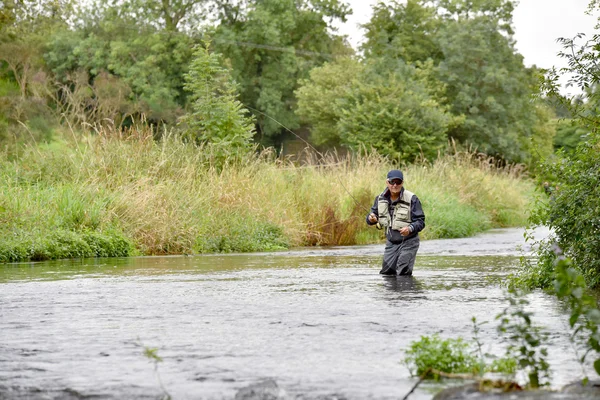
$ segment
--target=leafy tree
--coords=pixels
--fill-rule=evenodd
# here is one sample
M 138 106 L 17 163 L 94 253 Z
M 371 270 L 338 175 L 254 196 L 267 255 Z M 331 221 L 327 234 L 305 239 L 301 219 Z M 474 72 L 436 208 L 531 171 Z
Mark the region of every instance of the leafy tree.
M 90 12 L 97 17 L 102 17 L 108 10 L 118 8 L 120 18 L 133 20 L 140 25 L 150 25 L 160 31 L 175 32 L 188 32 L 196 29 L 206 18 L 211 1 L 209 0 L 121 0 L 118 3 L 112 0 L 92 0 L 91 6 L 86 7 L 86 12 Z
M 540 153 L 547 154 L 554 131 L 547 121 L 548 114 L 530 100 L 537 92 L 537 70 L 524 68 L 522 57 L 516 52 L 511 27 L 514 2 L 509 0 L 409 0 L 406 4 L 392 3 L 389 7 L 381 4 L 375 9 L 374 18 L 366 25 L 368 39 L 363 48 L 367 57 L 401 59 L 420 68 L 425 59 L 433 62 L 435 78 L 447 89 L 438 98 L 439 102 L 448 106 L 455 117 L 464 116 L 463 124 L 454 124 L 448 131 L 448 137 L 463 143 L 474 145 L 481 151 L 515 162 L 534 163 Z M 542 149 L 534 148 L 537 144 L 544 145 Z
M 297 114 L 311 127 L 311 141 L 318 145 L 336 146 L 342 144 L 338 124 L 342 116 L 341 104 L 348 95 L 366 68 L 354 58 L 341 58 L 334 62 L 330 62 L 314 69 L 310 73 L 310 78 L 300 81 L 301 87 L 295 92 L 298 99 Z
M 589 131 L 588 129 L 581 125 L 579 121 L 571 119 L 562 119 L 556 121 L 556 136 L 554 142 L 554 146 L 555 150 L 562 150 L 566 153 L 572 153 L 580 143 L 584 142 Z
M 450 135 L 459 141 L 475 144 L 480 150 L 493 155 L 497 155 L 512 161 L 526 161 L 528 157 L 526 144 L 532 133 L 533 124 L 527 124 L 535 110 L 531 100 L 535 85 L 534 76 L 524 68 L 521 55 L 516 54 L 512 42 L 500 32 L 495 22 L 480 18 L 459 21 L 447 21 L 443 29 L 444 33 L 439 40 L 445 56 L 439 67 L 440 80 L 447 83 L 447 97 L 454 115 L 466 115 L 465 123 L 451 131 Z
M 64 27 L 73 13 L 73 2 L 69 0 L 10 0 L 0 3 L 0 79 L 5 87 L 18 87 L 18 91 L 8 90 L 0 96 L 0 124 L 3 130 L 10 131 L 10 135 L 3 134 L 5 140 L 9 135 L 19 140 L 33 137 L 37 140 L 47 138 L 50 132 L 50 126 L 53 125 L 51 103 L 52 97 L 52 80 L 45 70 L 43 55 L 46 38 L 55 31 Z M 22 124 L 27 125 L 26 129 Z
M 404 4 L 394 0 L 387 5 L 381 2 L 373 7 L 373 14 L 371 20 L 364 25 L 366 41 L 362 48 L 367 58 L 384 58 L 401 59 L 409 63 L 413 62 L 424 61 L 431 59 L 438 63 L 443 59 L 443 54 L 439 45 L 435 40 L 441 26 L 441 22 L 437 13 L 437 9 L 430 4 L 415 0 L 409 0 Z
M 208 52 L 208 45 L 196 47 L 189 71 L 185 76 L 185 89 L 190 92 L 190 111 L 181 120 L 184 129 L 185 135 L 200 144 L 205 143 L 213 145 L 219 156 L 226 156 L 231 152 L 249 147 L 253 134 L 253 120 L 237 99 L 236 86 L 232 81 L 229 71 L 221 66 L 219 55 Z
M 75 77 L 82 73 L 87 73 L 93 85 L 96 78 L 100 76 L 111 76 L 118 80 L 127 93 L 126 99 L 129 105 L 118 107 L 123 110 L 116 119 L 122 121 L 129 115 L 138 116 L 142 114 L 151 122 L 174 123 L 181 114 L 186 100 L 186 95 L 183 89 L 183 77 L 191 57 L 194 40 L 186 34 L 161 30 L 149 23 L 142 23 L 121 9 L 126 6 L 103 7 L 100 14 L 96 11 L 82 17 L 81 25 L 73 29 L 64 30 L 52 36 L 45 57 L 48 66 L 63 89 L 60 100 L 64 100 L 66 92 L 72 92 L 75 87 Z
M 383 67 L 375 63 L 364 66 L 355 61 L 348 59 L 324 65 L 311 71 L 311 81 L 304 81 L 304 85 L 298 90 L 299 106 L 298 113 L 314 125 L 313 140 L 317 143 L 339 143 L 355 150 L 363 148 L 375 148 L 381 153 L 397 160 L 410 161 L 421 155 L 431 159 L 446 145 L 446 132 L 453 119 L 431 94 L 426 81 L 416 73 L 415 68 L 399 63 L 396 68 Z
M 546 96 L 558 98 L 559 88 L 559 77 L 563 74 L 568 74 L 571 83 L 583 90 L 582 94 L 564 99 L 563 105 L 569 109 L 576 127 L 587 131 L 574 152 L 559 152 L 557 158 L 548 160 L 543 166 L 543 174 L 554 178 L 557 189 L 553 191 L 550 201 L 539 203 L 532 214 L 532 222 L 549 226 L 555 232 L 540 248 L 540 262 L 526 273 L 530 276 L 524 279 L 534 285 L 549 283 L 548 276 L 554 272 L 554 262 L 556 258 L 556 248 L 560 248 L 564 255 L 573 260 L 573 267 L 580 271 L 590 287 L 600 287 L 600 156 L 600 117 L 596 110 L 600 101 L 600 94 L 596 89 L 600 83 L 600 75 L 597 68 L 599 57 L 600 36 L 596 35 L 592 38 L 579 44 L 585 38 L 582 34 L 573 39 L 562 39 L 565 50 L 561 55 L 567 59 L 568 65 L 560 70 L 553 69 L 548 73 L 544 87 Z M 592 6 L 600 9 L 600 4 L 592 1 Z
M 240 84 L 240 99 L 254 113 L 257 123 L 257 131 L 267 143 L 282 132 L 282 125 L 290 129 L 299 128 L 299 121 L 294 112 L 296 105 L 294 92 L 298 87 L 299 79 L 307 77 L 310 70 L 337 55 L 351 52 L 349 46 L 343 42 L 342 38 L 331 33 L 333 20 L 344 20 L 349 11 L 346 5 L 337 0 L 261 0 L 253 0 L 248 2 L 226 1 L 218 2 L 219 23 L 212 36 L 215 50 L 223 54 L 232 69 L 233 78 Z

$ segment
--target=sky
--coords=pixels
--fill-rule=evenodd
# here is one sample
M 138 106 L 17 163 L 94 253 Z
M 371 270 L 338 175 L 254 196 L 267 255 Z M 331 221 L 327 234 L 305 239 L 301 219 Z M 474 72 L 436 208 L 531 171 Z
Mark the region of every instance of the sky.
M 517 50 L 524 58 L 525 66 L 535 65 L 542 68 L 549 68 L 554 66 L 558 68 L 566 66 L 566 62 L 556 54 L 562 50 L 561 45 L 555 41 L 558 37 L 572 38 L 579 33 L 585 33 L 587 37 L 591 37 L 595 32 L 594 28 L 598 14 L 591 16 L 585 14 L 589 0 L 520 0 L 513 14 L 513 25 Z M 371 16 L 371 7 L 381 0 L 344 0 L 351 5 L 353 13 L 345 24 L 340 26 L 340 33 L 348 35 L 350 43 L 356 48 L 363 39 L 363 33 L 358 24 L 367 23 Z

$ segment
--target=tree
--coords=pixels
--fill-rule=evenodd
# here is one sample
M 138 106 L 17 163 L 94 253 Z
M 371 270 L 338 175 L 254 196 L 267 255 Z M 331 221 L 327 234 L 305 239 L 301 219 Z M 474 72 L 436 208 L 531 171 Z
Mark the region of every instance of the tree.
M 312 68 L 332 59 L 339 54 L 348 54 L 350 50 L 340 37 L 329 33 L 332 29 L 331 21 L 336 19 L 343 20 L 349 12 L 346 6 L 337 0 L 261 0 L 255 0 L 246 2 L 220 1 L 218 11 L 219 23 L 214 32 L 212 38 L 216 51 L 223 54 L 227 62 L 231 66 L 233 77 L 240 86 L 240 99 L 256 117 L 258 138 L 268 143 L 283 132 L 282 125 L 290 129 L 299 128 L 299 122 L 294 112 L 296 105 L 295 91 L 298 87 L 298 80 L 306 77 Z
M 108 10 L 117 8 L 119 11 L 120 18 L 130 19 L 141 25 L 150 25 L 160 31 L 173 32 L 189 32 L 197 29 L 200 24 L 204 21 L 208 12 L 208 8 L 211 2 L 210 0 L 124 0 L 117 2 L 113 0 L 94 0 L 86 10 L 91 11 L 97 10 L 97 15 L 102 15 Z
M 532 99 L 537 93 L 537 69 L 527 69 L 523 64 L 523 58 L 516 51 L 511 27 L 514 2 L 509 0 L 409 0 L 406 4 L 392 3 L 389 7 L 381 4 L 375 9 L 374 17 L 366 26 L 368 39 L 363 48 L 368 58 L 401 59 L 419 69 L 426 59 L 433 63 L 433 76 L 446 90 L 437 96 L 437 101 L 448 107 L 455 117 L 463 117 L 463 124 L 453 124 L 448 131 L 449 138 L 468 145 L 473 145 L 479 150 L 511 162 L 534 162 L 537 153 L 546 153 L 547 149 L 533 148 L 538 144 L 547 144 L 555 132 L 547 123 L 548 113 L 541 111 Z M 548 135 L 544 139 L 538 135 Z
M 480 17 L 458 21 L 449 20 L 445 24 L 439 42 L 444 54 L 444 60 L 439 63 L 439 79 L 447 84 L 446 96 L 454 114 L 466 116 L 465 123 L 449 132 L 450 136 L 460 142 L 474 144 L 481 151 L 515 162 L 529 161 L 530 156 L 528 143 L 532 136 L 532 131 L 537 121 L 529 117 L 535 115 L 535 107 L 531 99 L 535 92 L 535 75 L 524 67 L 521 56 L 516 53 L 512 39 L 502 34 L 498 22 Z
M 408 0 L 404 5 L 394 0 L 387 5 L 380 3 L 373 7 L 373 15 L 369 22 L 364 25 L 366 41 L 362 46 L 366 58 L 382 58 L 401 59 L 408 63 L 421 62 L 431 59 L 438 63 L 444 58 L 436 38 L 441 25 L 440 19 L 437 13 L 437 9 L 431 5 L 417 0 Z
M 73 14 L 73 2 L 69 0 L 8 0 L 0 3 L 0 79 L 5 87 L 18 86 L 17 94 L 10 90 L 0 98 L 0 121 L 5 129 L 10 128 L 15 137 L 23 136 L 30 137 L 32 132 L 37 136 L 30 122 L 36 119 L 47 118 L 47 121 L 36 121 L 37 128 L 42 128 L 44 136 L 48 133 L 52 124 L 50 101 L 52 97 L 52 80 L 45 69 L 43 55 L 46 38 L 56 31 L 64 27 Z M 21 124 L 28 124 L 25 130 Z
M 117 119 L 122 121 L 127 115 L 139 116 L 143 114 L 150 123 L 174 123 L 181 114 L 186 101 L 186 94 L 183 88 L 183 77 L 191 58 L 194 39 L 184 33 L 161 30 L 152 23 L 137 21 L 134 16 L 123 10 L 124 5 L 106 6 L 82 16 L 78 25 L 73 29 L 65 29 L 55 34 L 50 38 L 45 56 L 46 63 L 58 82 L 66 89 L 73 88 L 73 78 L 82 72 L 88 74 L 92 84 L 99 75 L 106 73 L 116 78 L 127 87 L 129 105 Z
M 313 125 L 312 138 L 317 143 L 338 143 L 355 150 L 374 148 L 384 155 L 396 160 L 411 162 L 417 157 L 434 158 L 446 144 L 446 132 L 454 120 L 431 94 L 427 80 L 412 67 L 399 62 L 395 68 L 374 63 L 363 65 L 354 60 L 347 59 L 329 63 L 310 72 L 310 80 L 303 81 L 303 85 L 297 92 L 299 100 L 298 113 Z
M 237 98 L 236 87 L 232 80 L 228 70 L 221 66 L 220 56 L 214 53 L 209 53 L 208 44 L 196 47 L 189 71 L 185 76 L 185 88 L 190 94 L 190 111 L 180 119 L 186 136 L 199 144 L 212 144 L 217 151 L 218 155 L 224 157 L 241 149 L 248 149 L 252 139 L 254 122 Z
M 551 201 L 538 203 L 533 213 L 533 222 L 549 226 L 555 233 L 540 248 L 540 260 L 532 275 L 541 277 L 534 284 L 551 281 L 548 277 L 555 273 L 556 257 L 561 254 L 571 259 L 574 267 L 583 275 L 588 286 L 594 288 L 600 287 L 600 159 L 600 117 L 597 111 L 600 100 L 600 93 L 597 89 L 600 84 L 600 75 L 597 67 L 600 62 L 600 34 L 586 40 L 585 35 L 578 35 L 574 38 L 566 38 L 560 39 L 565 50 L 559 54 L 567 60 L 567 66 L 558 70 L 554 68 L 548 72 L 544 85 L 544 94 L 548 97 L 559 99 L 573 117 L 574 128 L 585 134 L 578 138 L 579 142 L 575 150 L 559 152 L 557 157 L 548 160 L 542 167 L 542 175 L 554 177 L 553 185 L 557 187 L 552 194 Z M 559 78 L 563 75 L 568 76 L 570 84 L 581 89 L 581 93 L 571 96 L 560 96 Z M 589 8 L 596 10 L 600 9 L 600 2 L 592 1 Z

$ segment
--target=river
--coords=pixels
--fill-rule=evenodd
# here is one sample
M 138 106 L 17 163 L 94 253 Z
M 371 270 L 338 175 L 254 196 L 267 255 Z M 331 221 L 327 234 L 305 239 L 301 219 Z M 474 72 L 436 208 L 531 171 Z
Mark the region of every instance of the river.
M 502 229 L 465 239 L 423 241 L 412 278 L 389 278 L 378 275 L 384 245 L 300 249 L 276 253 L 95 259 L 0 265 L 0 399 L 158 399 L 168 392 L 173 399 L 233 399 L 239 389 L 270 378 L 292 399 L 401 399 L 416 382 L 401 361 L 410 342 L 437 332 L 443 337 L 472 339 L 472 317 L 489 322 L 481 327 L 480 338 L 488 352 L 500 355 L 504 346 L 494 318 L 508 305 L 501 281 L 518 267 L 519 255 L 530 253 L 521 229 Z M 556 298 L 537 291 L 528 296 L 535 321 L 549 332 L 549 359 L 556 388 L 583 376 L 568 336 L 567 318 Z M 421 384 L 409 399 L 431 399 L 441 384 Z M 163 360 L 155 364 L 142 353 L 149 348 Z M 548 233 L 540 229 L 538 237 Z

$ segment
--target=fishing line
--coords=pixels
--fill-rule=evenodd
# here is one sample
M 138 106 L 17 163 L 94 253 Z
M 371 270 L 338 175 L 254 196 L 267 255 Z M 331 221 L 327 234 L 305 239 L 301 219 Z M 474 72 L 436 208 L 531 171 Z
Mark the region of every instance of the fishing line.
M 320 152 L 311 144 L 306 140 L 301 137 L 290 129 L 285 126 L 274 118 L 261 111 L 249 106 L 245 105 L 245 107 L 266 117 L 278 124 L 288 132 L 292 134 L 303 142 L 315 152 L 321 159 L 321 161 L 325 160 L 324 155 Z M 340 184 L 344 190 L 352 199 L 355 203 L 357 205 L 363 209 L 370 213 L 370 209 L 359 203 L 346 187 L 341 180 L 339 176 L 337 178 Z

